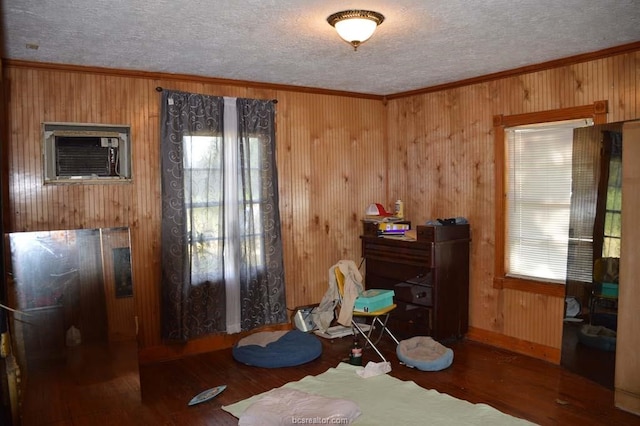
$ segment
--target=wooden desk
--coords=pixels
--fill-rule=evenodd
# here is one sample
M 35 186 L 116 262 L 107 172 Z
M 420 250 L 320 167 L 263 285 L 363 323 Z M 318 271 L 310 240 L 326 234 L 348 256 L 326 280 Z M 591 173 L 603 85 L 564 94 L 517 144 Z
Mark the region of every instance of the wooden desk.
M 366 260 L 365 277 L 365 288 L 376 288 L 393 289 L 395 293 L 395 301 L 398 306 L 390 318 L 390 329 L 404 337 L 415 335 L 429 335 L 438 340 L 460 338 L 468 331 L 469 269 L 469 225 L 433 226 L 417 226 L 418 241 L 407 241 L 380 237 L 370 232 L 373 228 L 365 224 L 365 235 L 361 235 L 362 245 L 362 256 Z

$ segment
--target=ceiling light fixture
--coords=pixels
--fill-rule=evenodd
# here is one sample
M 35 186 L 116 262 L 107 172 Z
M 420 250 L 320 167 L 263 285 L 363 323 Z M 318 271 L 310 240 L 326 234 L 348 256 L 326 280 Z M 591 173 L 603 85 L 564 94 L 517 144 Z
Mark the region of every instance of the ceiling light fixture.
M 383 15 L 377 12 L 364 10 L 345 10 L 331 15 L 327 18 L 327 22 L 335 28 L 340 37 L 352 45 L 355 51 L 364 42 L 372 36 L 376 29 L 385 19 Z

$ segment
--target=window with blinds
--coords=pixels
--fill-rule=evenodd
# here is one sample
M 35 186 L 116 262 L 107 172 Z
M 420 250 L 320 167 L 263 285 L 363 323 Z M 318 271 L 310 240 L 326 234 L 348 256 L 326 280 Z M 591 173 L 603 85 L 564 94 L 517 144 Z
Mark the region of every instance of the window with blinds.
M 507 276 L 560 283 L 565 283 L 567 275 L 567 263 L 572 183 L 572 166 L 573 128 L 582 127 L 593 123 L 581 119 L 568 121 L 514 127 L 506 129 L 507 174 L 506 178 L 507 192 L 507 222 L 505 256 L 505 267 Z

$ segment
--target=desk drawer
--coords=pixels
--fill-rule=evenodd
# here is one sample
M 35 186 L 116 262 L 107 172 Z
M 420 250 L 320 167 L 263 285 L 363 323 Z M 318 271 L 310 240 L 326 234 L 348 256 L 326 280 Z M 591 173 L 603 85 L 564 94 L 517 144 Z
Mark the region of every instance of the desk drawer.
M 402 339 L 417 336 L 432 336 L 433 326 L 431 309 L 415 305 L 411 305 L 401 302 L 397 302 L 397 308 L 392 312 L 389 320 L 391 329 L 395 335 Z
M 362 237 L 362 256 L 368 260 L 392 262 L 407 265 L 418 266 L 433 267 L 433 253 L 434 247 L 433 243 L 412 241 L 405 241 L 389 239 L 377 237 Z
M 369 280 L 380 278 L 390 282 L 392 285 L 396 283 L 413 280 L 415 277 L 428 275 L 430 273 L 430 269 L 423 265 L 413 265 L 383 260 L 375 260 L 367 259 L 366 264 L 366 272 L 367 286 L 370 288 L 374 288 L 369 285 Z
M 413 284 L 402 282 L 403 283 L 398 283 L 394 286 L 395 296 L 397 300 L 407 303 L 419 305 L 427 307 L 433 307 L 433 290 L 431 286 L 426 286 Z

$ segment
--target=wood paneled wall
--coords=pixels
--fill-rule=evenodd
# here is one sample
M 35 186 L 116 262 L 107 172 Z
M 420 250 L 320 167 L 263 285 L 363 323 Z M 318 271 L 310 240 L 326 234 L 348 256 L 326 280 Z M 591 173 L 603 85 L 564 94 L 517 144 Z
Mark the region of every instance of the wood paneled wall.
M 509 115 L 591 104 L 599 100 L 609 100 L 608 123 L 640 118 L 640 51 L 585 62 L 439 91 L 390 100 L 388 106 L 389 174 L 390 194 L 405 199 L 405 213 L 415 224 L 436 218 L 462 216 L 470 220 L 472 232 L 470 303 L 471 337 L 559 362 L 565 299 L 561 297 L 528 293 L 510 289 L 499 290 L 493 288 L 495 199 L 492 115 Z
M 360 220 L 368 203 L 381 202 L 390 208 L 397 197 L 405 201 L 405 216 L 417 224 L 439 217 L 465 216 L 471 222 L 472 242 L 470 300 L 470 336 L 506 346 L 523 348 L 553 360 L 559 353 L 564 299 L 493 288 L 494 214 L 492 117 L 588 104 L 598 100 L 609 100 L 609 122 L 640 118 L 640 51 L 566 66 L 390 100 L 281 88 L 246 85 L 159 75 L 113 72 L 10 61 L 5 64 L 5 79 L 9 86 L 8 172 L 9 180 L 8 231 L 129 226 L 131 233 L 135 310 L 139 320 L 139 342 L 143 352 L 163 346 L 160 336 L 160 234 L 159 97 L 156 86 L 214 95 L 277 99 L 277 149 L 288 308 L 319 302 L 327 287 L 328 268 L 340 259 L 360 260 Z M 130 124 L 132 128 L 134 177 L 132 184 L 43 186 L 40 125 L 44 121 Z M 204 342 L 194 343 L 193 351 L 205 350 L 211 346 Z
M 160 96 L 155 87 L 218 95 L 277 100 L 277 152 L 288 308 L 318 303 L 327 289 L 328 270 L 338 259 L 360 259 L 360 220 L 368 203 L 386 200 L 386 110 L 380 98 L 331 95 L 180 80 L 167 75 L 166 79 L 44 65 L 12 62 L 4 68 L 9 87 L 8 114 L 10 118 L 7 141 L 9 200 L 6 217 L 8 232 L 59 229 L 130 227 L 135 311 L 139 324 L 139 346 L 150 356 L 171 356 L 170 352 L 155 349 L 163 346 L 160 335 L 160 221 L 161 215 L 159 133 Z M 127 184 L 43 186 L 40 127 L 42 122 L 75 122 L 131 125 L 133 183 Z M 205 350 L 211 346 L 206 341 L 193 344 L 193 351 Z M 190 348 L 175 348 L 174 353 L 188 353 Z M 132 321 L 119 317 L 120 323 Z M 221 344 L 215 338 L 211 344 Z

